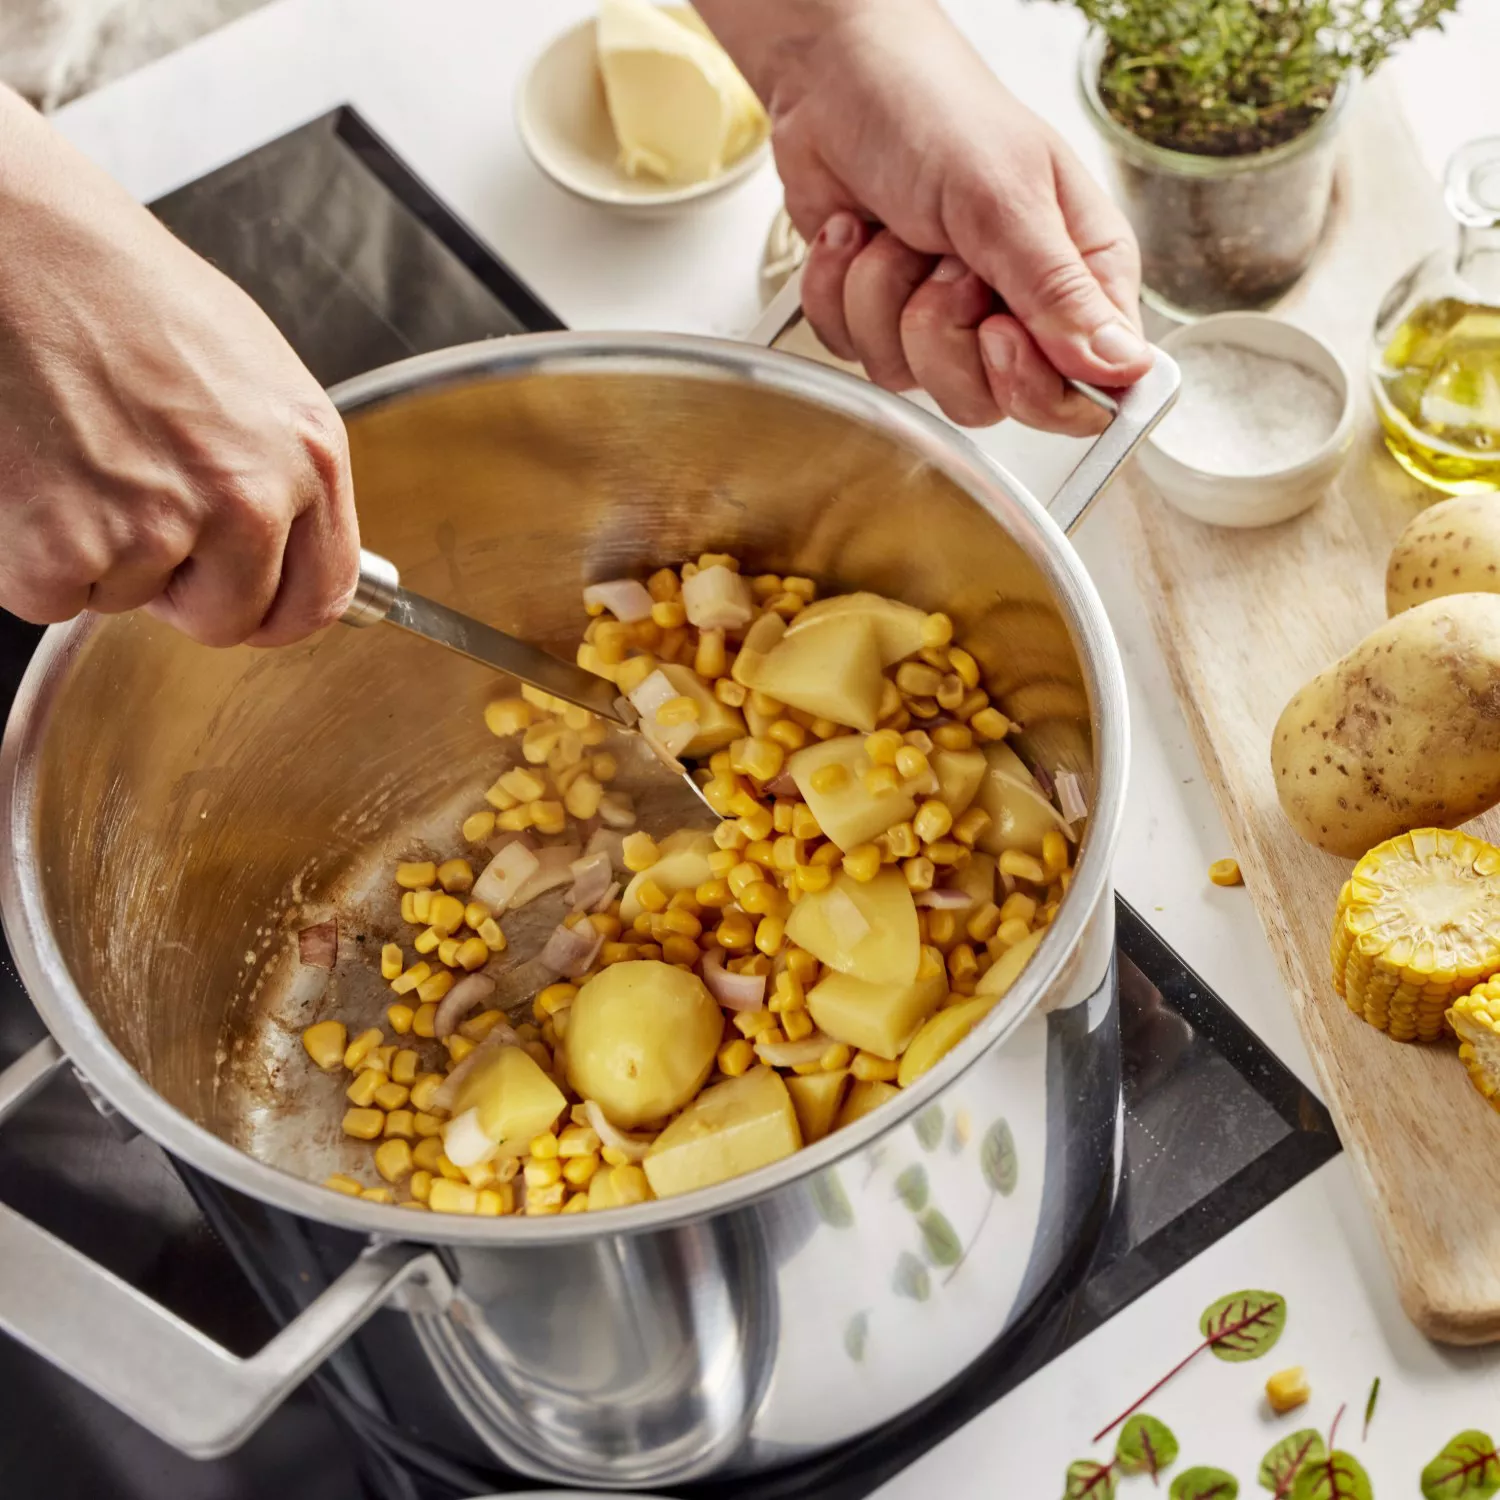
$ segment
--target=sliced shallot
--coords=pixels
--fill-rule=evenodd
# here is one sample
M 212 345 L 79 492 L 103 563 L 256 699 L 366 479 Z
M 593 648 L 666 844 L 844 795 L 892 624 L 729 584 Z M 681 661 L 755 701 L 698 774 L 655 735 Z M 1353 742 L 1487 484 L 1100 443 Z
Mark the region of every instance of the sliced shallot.
M 580 855 L 579 844 L 570 843 L 539 848 L 534 855 L 535 867 L 519 887 L 512 891 L 509 900 L 509 909 L 514 910 L 524 906 L 546 892 L 568 883 L 573 877 L 572 864 Z
M 598 827 L 589 835 L 583 849 L 583 856 L 591 856 L 602 853 L 608 855 L 613 868 L 617 870 L 623 867 L 623 846 L 624 834 L 612 828 Z
M 715 947 L 704 958 L 701 966 L 704 983 L 717 1002 L 728 1011 L 751 1011 L 763 1007 L 767 976 L 729 972 L 724 966 L 722 953 Z
M 800 794 L 795 780 L 789 772 L 784 769 L 773 778 L 765 784 L 765 791 L 775 797 L 795 797 Z
M 613 868 L 607 851 L 593 854 L 585 854 L 571 862 L 570 869 L 574 880 L 567 899 L 570 906 L 575 909 L 592 909 L 613 881 Z
M 649 617 L 654 601 L 644 585 L 633 579 L 608 580 L 584 588 L 583 597 L 586 606 L 599 605 L 608 610 L 621 622 L 632 623 Z
M 570 978 L 580 977 L 592 964 L 604 942 L 603 934 L 589 922 L 581 920 L 575 928 L 560 924 L 550 935 L 539 956 L 539 963 Z
M 507 844 L 496 853 L 476 880 L 472 889 L 472 898 L 490 909 L 497 916 L 506 910 L 514 898 L 540 867 L 540 856 L 517 839 Z
M 336 918 L 301 929 L 298 935 L 299 958 L 302 964 L 324 969 L 333 969 L 337 959 L 338 927 Z
M 1064 817 L 1072 823 L 1087 817 L 1088 808 L 1079 777 L 1071 772 L 1061 771 L 1056 774 L 1055 780 L 1059 804 Z
M 605 891 L 591 907 L 589 911 L 597 913 L 605 911 L 615 900 L 619 896 L 622 884 L 618 881 L 613 881 Z
M 474 1167 L 490 1159 L 498 1153 L 498 1145 L 481 1129 L 478 1108 L 471 1108 L 446 1123 L 443 1130 L 443 1152 L 454 1165 L 463 1168 Z
M 644 1158 L 654 1138 L 627 1133 L 614 1126 L 596 1101 L 585 1100 L 583 1106 L 591 1127 L 600 1138 L 602 1146 L 612 1148 L 620 1152 L 631 1162 L 638 1162 Z
M 759 1042 L 755 1043 L 755 1052 L 760 1061 L 774 1067 L 792 1067 L 817 1061 L 833 1043 L 831 1039 L 822 1033 L 816 1032 L 806 1038 L 796 1041 L 785 1041 L 769 1043 Z
M 434 1035 L 439 1039 L 445 1039 L 453 1033 L 468 1013 L 487 1001 L 495 990 L 495 980 L 487 975 L 470 974 L 457 982 L 442 999 L 433 1018 Z
M 689 720 L 680 724 L 662 725 L 657 716 L 661 708 L 680 694 L 663 671 L 657 669 L 627 696 L 639 715 L 638 729 L 648 741 L 670 759 L 676 760 L 697 733 L 696 720 Z
M 971 904 L 971 897 L 961 889 L 935 888 L 916 893 L 914 900 L 915 906 L 943 910 L 958 910 Z
M 699 629 L 739 629 L 748 624 L 754 612 L 749 582 L 741 575 L 722 565 L 714 565 L 684 579 L 682 585 L 682 599 L 688 621 Z
M 1055 788 L 1052 777 L 1043 767 L 1038 767 L 1030 771 L 1045 797 L 1051 799 L 1055 792 Z

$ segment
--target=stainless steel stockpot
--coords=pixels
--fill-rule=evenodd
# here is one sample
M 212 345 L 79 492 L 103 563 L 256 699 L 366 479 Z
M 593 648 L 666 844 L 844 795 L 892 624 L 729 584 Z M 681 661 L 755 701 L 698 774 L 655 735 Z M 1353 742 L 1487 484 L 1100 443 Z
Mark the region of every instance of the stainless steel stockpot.
M 1033 763 L 1082 775 L 1091 805 L 1070 895 L 1024 976 L 978 1033 L 894 1103 L 786 1161 L 702 1193 L 612 1213 L 536 1220 L 450 1218 L 345 1198 L 316 1185 L 339 1154 L 342 1085 L 305 1067 L 296 1038 L 323 999 L 292 962 L 297 923 L 322 903 L 358 904 L 403 839 L 485 785 L 495 749 L 478 712 L 495 685 L 483 671 L 395 632 L 338 630 L 283 652 L 202 650 L 143 615 L 78 620 L 47 632 L 13 708 L 0 763 L 4 926 L 22 976 L 53 1037 L 0 1075 L 0 1119 L 69 1060 L 101 1096 L 171 1152 L 229 1185 L 292 1212 L 365 1233 L 369 1248 L 313 1305 L 252 1359 L 237 1359 L 13 1211 L 0 1206 L 0 1325 L 178 1447 L 204 1457 L 232 1449 L 318 1363 L 382 1303 L 403 1306 L 447 1392 L 502 1462 L 557 1482 L 657 1487 L 796 1460 L 875 1427 L 938 1391 L 995 1341 L 1055 1272 L 1110 1180 L 1119 1101 L 1110 866 L 1124 799 L 1128 730 L 1122 668 L 1102 606 L 1064 534 L 1172 399 L 1177 372 L 1163 356 L 1046 510 L 951 427 L 849 376 L 783 353 L 682 336 L 555 334 L 472 345 L 406 361 L 343 386 L 365 544 L 395 560 L 410 585 L 561 652 L 572 651 L 583 584 L 710 550 L 733 549 L 749 568 L 808 573 L 833 586 L 871 588 L 955 616 Z

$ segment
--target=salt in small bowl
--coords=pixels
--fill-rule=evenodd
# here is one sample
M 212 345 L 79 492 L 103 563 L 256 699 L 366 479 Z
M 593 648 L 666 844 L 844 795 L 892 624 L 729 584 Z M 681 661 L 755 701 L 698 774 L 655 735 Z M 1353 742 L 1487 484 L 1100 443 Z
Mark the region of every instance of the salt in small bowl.
M 1231 312 L 1210 316 L 1175 330 L 1160 340 L 1160 347 L 1175 356 L 1191 345 L 1225 344 L 1295 364 L 1321 378 L 1333 389 L 1340 412 L 1332 431 L 1316 449 L 1292 465 L 1250 473 L 1216 473 L 1177 458 L 1152 436 L 1141 447 L 1138 458 L 1144 472 L 1170 504 L 1184 513 L 1208 524 L 1244 528 L 1265 526 L 1289 519 L 1315 505 L 1343 464 L 1353 440 L 1356 391 L 1345 366 L 1336 353 L 1319 337 L 1267 314 Z

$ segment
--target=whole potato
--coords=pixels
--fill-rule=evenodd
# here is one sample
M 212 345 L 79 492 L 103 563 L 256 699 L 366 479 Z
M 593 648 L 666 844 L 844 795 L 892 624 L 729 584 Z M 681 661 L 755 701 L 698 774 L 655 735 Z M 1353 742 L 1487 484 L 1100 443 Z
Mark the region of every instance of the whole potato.
M 1399 535 L 1389 559 L 1386 578 L 1387 612 L 1392 616 L 1434 598 L 1465 593 L 1500 593 L 1500 500 L 1490 495 L 1464 495 L 1444 501 L 1418 514 Z
M 582 1098 L 595 1100 L 613 1124 L 627 1130 L 666 1118 L 691 1101 L 713 1068 L 722 1033 L 723 1014 L 702 981 L 694 974 L 660 961 L 642 960 L 611 964 L 582 986 L 571 1008 L 565 1036 L 568 1082 Z
M 1284 811 L 1304 838 L 1329 852 L 1354 859 L 1387 838 L 1420 826 L 1456 826 L 1500 801 L 1500 596 L 1474 593 L 1436 599 L 1403 612 L 1370 634 L 1360 645 L 1297 692 L 1282 713 L 1273 732 L 1271 758 L 1277 793 Z

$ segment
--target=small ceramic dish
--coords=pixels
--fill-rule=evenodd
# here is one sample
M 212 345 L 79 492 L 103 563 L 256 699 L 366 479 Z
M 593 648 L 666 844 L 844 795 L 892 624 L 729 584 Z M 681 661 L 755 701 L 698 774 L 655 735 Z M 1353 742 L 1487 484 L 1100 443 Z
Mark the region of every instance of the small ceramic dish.
M 746 180 L 769 156 L 769 135 L 764 136 L 711 180 L 687 185 L 673 185 L 628 175 L 619 164 L 619 147 L 609 116 L 597 60 L 594 20 L 590 19 L 559 35 L 533 62 L 517 96 L 517 125 L 522 142 L 537 167 L 561 187 L 579 197 L 640 217 L 659 217 L 709 199 Z
M 1188 464 L 1162 447 L 1154 435 L 1140 447 L 1140 466 L 1171 505 L 1202 522 L 1229 527 L 1257 527 L 1285 521 L 1314 505 L 1342 465 L 1353 440 L 1356 393 L 1347 369 L 1334 351 L 1316 335 L 1263 313 L 1227 313 L 1210 316 L 1173 331 L 1159 341 L 1161 348 L 1174 355 L 1193 344 L 1228 344 L 1298 365 L 1325 380 L 1338 397 L 1339 417 L 1328 437 L 1313 451 L 1294 465 L 1251 473 L 1220 474 Z

